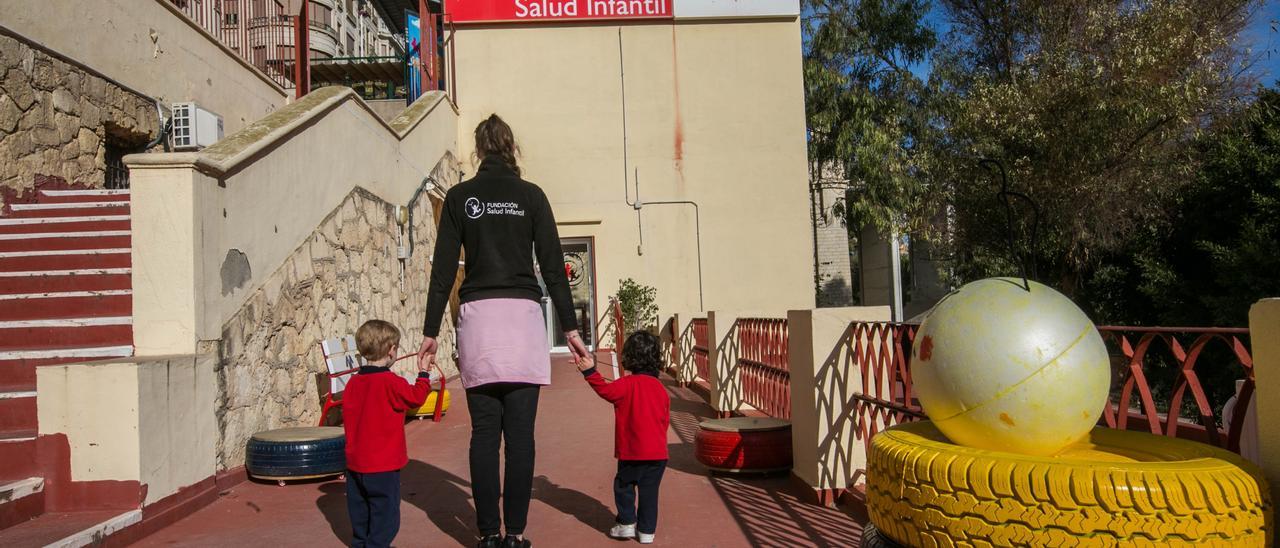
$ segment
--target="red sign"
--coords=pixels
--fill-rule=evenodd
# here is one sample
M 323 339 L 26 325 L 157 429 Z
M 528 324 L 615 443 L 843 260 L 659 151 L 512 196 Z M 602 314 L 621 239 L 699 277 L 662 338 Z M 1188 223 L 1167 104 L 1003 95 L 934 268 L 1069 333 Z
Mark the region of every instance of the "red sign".
M 558 22 L 580 20 L 659 19 L 673 19 L 672 0 L 445 0 L 445 11 L 454 23 L 533 22 Z

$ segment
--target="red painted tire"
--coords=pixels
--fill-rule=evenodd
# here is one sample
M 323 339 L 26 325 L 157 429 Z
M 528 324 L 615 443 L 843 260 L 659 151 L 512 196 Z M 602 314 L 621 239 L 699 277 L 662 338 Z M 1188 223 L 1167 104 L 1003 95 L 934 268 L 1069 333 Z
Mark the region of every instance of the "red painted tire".
M 769 418 L 736 417 L 701 422 L 695 441 L 695 455 L 698 461 L 713 470 L 736 472 L 767 472 L 789 470 L 792 464 L 791 439 L 791 427 L 790 422 Z

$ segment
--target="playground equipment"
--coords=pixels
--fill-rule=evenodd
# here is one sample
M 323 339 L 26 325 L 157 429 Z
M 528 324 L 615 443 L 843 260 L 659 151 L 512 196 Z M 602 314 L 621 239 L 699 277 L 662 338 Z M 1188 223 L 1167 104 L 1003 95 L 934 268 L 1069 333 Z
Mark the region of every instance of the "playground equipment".
M 248 475 L 256 479 L 275 481 L 283 487 L 288 480 L 311 479 L 342 475 L 345 471 L 345 439 L 343 427 L 293 427 L 260 432 L 251 437 L 247 444 L 245 465 Z
M 1271 509 L 1266 482 L 1257 468 L 1231 452 L 1201 443 L 1138 432 L 1096 428 L 1086 438 L 1053 458 L 979 449 L 952 444 L 930 421 L 898 425 L 874 437 L 869 456 L 867 494 L 870 519 L 880 531 L 905 546 L 1190 546 L 1270 547 Z
M 972 447 L 1037 455 L 1051 455 L 1084 437 L 1096 424 L 1106 404 L 1110 381 L 1110 365 L 1104 342 L 1089 318 L 1065 296 L 1037 282 L 1011 278 L 992 278 L 967 284 L 938 303 L 920 327 L 912 352 L 912 380 L 921 404 L 935 425 L 954 442 Z
M 872 439 L 867 468 L 867 502 L 875 532 L 864 540 L 863 547 L 901 545 L 910 546 L 1271 546 L 1272 512 L 1268 486 L 1259 469 L 1234 453 L 1205 444 L 1144 433 L 1094 427 L 1107 401 L 1110 368 L 1104 345 L 1093 324 L 1069 299 L 1045 286 L 1025 279 L 997 278 L 970 283 L 945 298 L 931 312 L 918 331 L 912 351 L 911 376 L 922 407 L 932 421 L 893 426 Z
M 772 418 L 735 417 L 701 422 L 695 440 L 695 455 L 697 460 L 712 470 L 726 472 L 745 472 L 764 473 L 789 470 L 792 464 L 791 433 L 791 424 L 786 421 Z
M 451 396 L 449 391 L 442 386 L 444 382 L 442 378 L 441 383 L 441 388 L 431 392 L 422 406 L 408 411 L 407 415 L 418 419 L 431 418 L 438 422 L 449 409 L 451 402 Z

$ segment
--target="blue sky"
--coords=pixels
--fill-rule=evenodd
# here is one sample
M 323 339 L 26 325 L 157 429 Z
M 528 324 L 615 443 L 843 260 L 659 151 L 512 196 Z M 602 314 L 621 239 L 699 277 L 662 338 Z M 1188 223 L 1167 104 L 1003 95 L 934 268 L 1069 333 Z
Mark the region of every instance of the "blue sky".
M 1243 38 L 1252 45 L 1257 61 L 1253 68 L 1254 72 L 1263 84 L 1270 85 L 1280 78 L 1280 0 L 1267 0 L 1256 15 L 1249 29 L 1247 29 Z
M 1252 49 L 1256 63 L 1250 68 L 1261 84 L 1272 85 L 1280 78 L 1280 0 L 1266 0 L 1260 8 L 1242 38 Z M 931 24 L 941 33 L 945 33 L 946 24 L 937 5 L 925 20 Z M 928 60 L 911 68 L 921 78 L 927 78 Z

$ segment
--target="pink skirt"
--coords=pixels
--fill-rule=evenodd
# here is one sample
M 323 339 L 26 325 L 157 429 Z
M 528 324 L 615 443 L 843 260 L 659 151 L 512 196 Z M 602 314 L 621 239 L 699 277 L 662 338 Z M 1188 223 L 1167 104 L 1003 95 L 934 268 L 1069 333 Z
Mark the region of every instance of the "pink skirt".
M 458 365 L 461 381 L 465 389 L 500 382 L 508 382 L 550 385 L 550 349 L 542 307 L 539 302 L 523 299 L 486 299 L 461 304 L 457 332 Z

